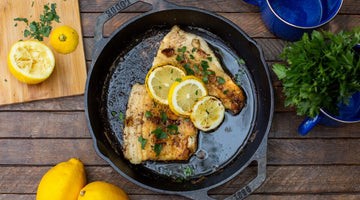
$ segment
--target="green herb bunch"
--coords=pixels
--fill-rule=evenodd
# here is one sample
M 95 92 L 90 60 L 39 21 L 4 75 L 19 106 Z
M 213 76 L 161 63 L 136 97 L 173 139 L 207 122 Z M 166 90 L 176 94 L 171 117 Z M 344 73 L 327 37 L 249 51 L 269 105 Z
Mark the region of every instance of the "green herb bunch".
M 40 41 L 43 41 L 43 37 L 47 37 L 49 36 L 52 29 L 51 25 L 52 21 L 60 22 L 56 10 L 56 3 L 52 3 L 49 8 L 49 4 L 44 5 L 44 8 L 43 13 L 40 17 L 40 22 L 33 21 L 29 23 L 29 20 L 26 18 L 15 18 L 14 21 L 21 21 L 25 22 L 28 27 L 29 28 L 25 28 L 24 33 L 24 37 L 28 37 L 36 39 Z M 17 24 L 14 25 L 17 26 Z
M 324 31 L 313 31 L 310 37 L 306 32 L 303 36 L 301 40 L 296 42 L 287 44 L 280 55 L 281 59 L 287 62 L 288 65 L 274 64 L 273 69 L 278 78 L 282 81 L 286 97 L 285 102 L 285 106 L 297 106 L 297 115 L 303 115 L 313 117 L 319 114 L 320 108 L 324 109 L 334 115 L 338 115 L 338 104 L 343 104 L 348 105 L 350 96 L 355 92 L 360 90 L 360 61 L 358 52 L 353 51 L 353 47 L 360 42 L 360 26 L 351 31 L 342 31 L 337 34 Z

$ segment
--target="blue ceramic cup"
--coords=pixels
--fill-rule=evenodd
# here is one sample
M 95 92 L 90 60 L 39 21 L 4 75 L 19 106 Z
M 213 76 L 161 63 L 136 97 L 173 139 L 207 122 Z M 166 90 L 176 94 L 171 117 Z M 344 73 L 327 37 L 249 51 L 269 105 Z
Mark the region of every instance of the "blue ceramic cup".
M 319 123 L 320 124 L 331 127 L 339 127 L 344 125 L 347 124 L 360 122 L 360 92 L 356 92 L 350 99 L 349 105 L 340 105 L 340 107 L 339 116 L 334 116 L 322 109 L 320 109 L 320 114 L 313 118 L 307 117 L 305 119 L 302 123 L 298 128 L 298 132 L 302 135 L 306 135 L 311 129 L 315 127 L 315 125 Z
M 255 5 L 260 6 L 261 17 L 266 26 L 272 33 L 281 38 L 290 41 L 296 41 L 300 39 L 305 32 L 310 32 L 314 29 L 319 27 L 325 24 L 334 18 L 342 6 L 343 0 L 244 0 L 244 1 Z
M 360 122 L 360 92 L 355 92 L 349 99 L 349 104 L 347 105 L 342 104 L 338 105 L 339 107 L 339 115 L 337 116 L 332 115 L 326 111 L 322 109 L 320 109 L 320 114 L 313 118 L 307 117 L 305 119 L 298 128 L 298 132 L 302 135 L 306 135 L 311 129 L 315 127 L 315 125 L 319 123 L 320 124 L 331 127 L 339 127 L 344 125 L 347 124 Z M 354 47 L 353 50 L 360 53 L 360 44 Z

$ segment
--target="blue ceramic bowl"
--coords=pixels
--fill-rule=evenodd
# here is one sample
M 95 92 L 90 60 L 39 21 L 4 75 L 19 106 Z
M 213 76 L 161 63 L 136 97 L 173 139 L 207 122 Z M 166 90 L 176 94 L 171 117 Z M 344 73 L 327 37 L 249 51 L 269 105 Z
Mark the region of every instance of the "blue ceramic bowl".
M 290 41 L 296 41 L 300 39 L 305 32 L 309 32 L 327 23 L 336 16 L 342 6 L 343 0 L 244 0 L 244 1 L 255 5 L 260 6 L 261 17 L 266 26 L 272 33 L 281 38 Z

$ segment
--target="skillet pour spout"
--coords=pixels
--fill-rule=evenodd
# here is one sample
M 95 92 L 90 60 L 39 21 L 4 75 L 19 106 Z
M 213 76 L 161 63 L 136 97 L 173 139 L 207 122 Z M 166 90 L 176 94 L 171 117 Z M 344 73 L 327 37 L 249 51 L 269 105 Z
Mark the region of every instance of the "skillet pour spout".
M 229 20 L 211 12 L 195 8 L 178 6 L 162 0 L 145 0 L 141 1 L 152 5 L 152 10 L 131 19 L 122 25 L 107 38 L 103 37 L 103 27 L 106 22 L 122 10 L 138 2 L 138 0 L 122 0 L 113 5 L 97 18 L 95 30 L 95 44 L 91 67 L 88 74 L 85 93 L 85 114 L 96 152 L 120 174 L 132 182 L 147 189 L 161 193 L 181 195 L 193 199 L 214 199 L 207 193 L 212 189 L 230 181 L 246 168 L 252 161 L 257 163 L 257 176 L 241 189 L 226 199 L 243 199 L 257 189 L 264 181 L 266 177 L 266 163 L 267 139 L 273 117 L 274 107 L 274 101 L 273 90 L 269 73 L 262 51 L 255 41 Z M 162 39 L 175 24 L 185 31 L 196 34 L 204 38 L 219 59 L 226 72 L 232 77 L 239 79 L 239 83 L 246 94 L 247 102 L 240 114 L 236 115 L 227 112 L 223 124 L 215 131 L 211 133 L 199 132 L 198 151 L 187 162 L 164 162 L 148 161 L 138 165 L 131 164 L 122 154 L 122 131 L 124 114 L 126 110 L 129 95 L 132 85 L 136 83 L 143 83 Z M 184 169 L 192 168 L 193 172 L 185 177 L 180 177 Z M 244 59 L 245 65 L 238 61 Z M 206 156 L 195 156 L 203 153 Z

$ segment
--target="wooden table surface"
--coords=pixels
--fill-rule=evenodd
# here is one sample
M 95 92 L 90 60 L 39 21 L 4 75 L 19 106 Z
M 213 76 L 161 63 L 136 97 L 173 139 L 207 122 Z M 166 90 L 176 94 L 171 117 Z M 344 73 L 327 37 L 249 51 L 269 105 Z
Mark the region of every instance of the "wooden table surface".
M 0 199 L 35 199 L 38 184 L 42 176 L 57 163 L 76 157 L 80 158 L 85 164 L 88 182 L 97 181 L 106 181 L 114 184 L 124 189 L 129 195 L 131 199 L 186 199 L 178 196 L 161 194 L 141 188 L 124 178 L 113 169 L 95 153 L 92 140 L 87 126 L 84 111 L 84 96 L 76 96 L 11 105 L 0 106 Z M 267 177 L 263 185 L 247 199 L 360 199 L 360 123 L 338 128 L 316 127 L 306 136 L 300 136 L 296 130 L 304 117 L 297 116 L 293 108 L 283 107 L 284 96 L 281 83 L 272 72 L 273 83 L 275 94 L 275 111 L 274 118 L 268 141 L 267 168 Z M 269 32 L 261 21 L 258 7 L 245 3 L 241 0 L 168 0 L 176 4 L 207 9 L 217 13 L 231 20 L 241 28 L 261 46 L 270 69 L 273 63 L 280 61 L 278 56 L 286 42 L 276 37 Z M 90 66 L 94 41 L 94 26 L 96 17 L 117 1 L 113 0 L 94 1 L 90 0 L 80 0 L 80 7 L 87 66 Z M 340 13 L 328 24 L 322 28 L 336 32 L 343 30 L 350 30 L 360 25 L 360 0 L 345 0 Z M 249 167 L 231 181 L 209 192 L 213 196 L 220 199 L 232 194 L 248 182 L 256 173 L 256 167 Z M 112 23 L 105 24 L 105 37 L 126 21 L 150 9 L 150 5 L 138 3 L 116 16 Z

